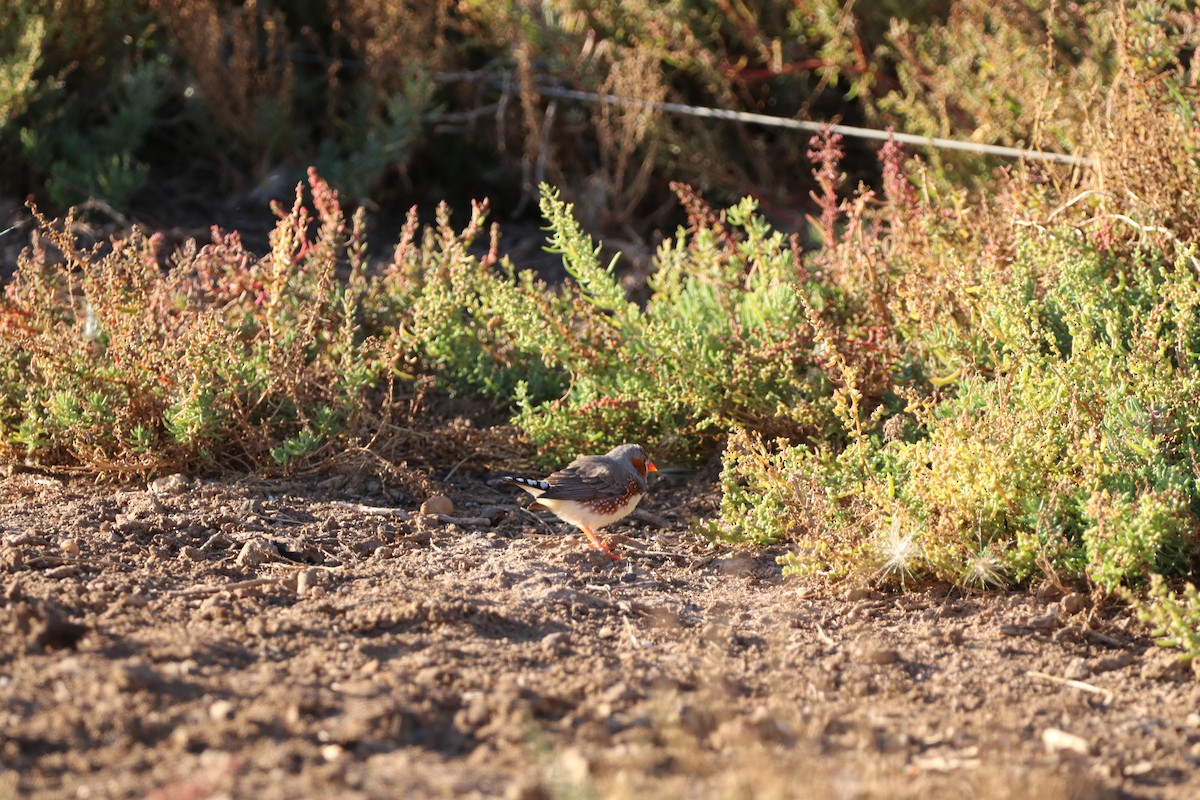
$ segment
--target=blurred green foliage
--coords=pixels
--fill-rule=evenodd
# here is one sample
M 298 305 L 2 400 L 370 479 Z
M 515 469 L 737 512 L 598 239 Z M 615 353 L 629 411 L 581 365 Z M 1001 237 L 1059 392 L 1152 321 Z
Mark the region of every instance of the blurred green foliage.
M 422 172 L 473 184 L 444 187 L 462 195 L 522 173 L 527 195 L 542 178 L 558 186 L 592 230 L 645 232 L 666 200 L 666 179 L 688 181 L 722 204 L 752 193 L 772 215 L 799 226 L 809 190 L 808 165 L 793 136 L 745 125 L 544 98 L 536 90 L 540 85 L 564 86 L 650 101 L 665 100 L 808 119 L 835 118 L 926 133 L 1074 151 L 1094 147 L 1106 90 L 1128 69 L 1162 70 L 1178 60 L 1192 34 L 1178 1 L 1139 5 L 1126 14 L 1106 3 L 1043 4 L 1034 0 L 847 4 L 829 0 L 757 4 L 551 2 L 533 8 L 516 4 L 342 0 L 330 4 L 293 0 L 13 0 L 0 9 L 0 167 L 8 193 L 33 194 L 55 211 L 95 196 L 122 210 L 171 195 L 159 185 L 223 195 L 248 193 L 279 174 L 298 181 L 311 163 L 351 197 L 379 202 L 401 190 L 417 155 Z M 985 178 L 989 163 L 972 156 L 935 154 L 931 164 L 951 182 Z M 855 178 L 876 174 L 871 162 L 850 162 Z M 1137 48 L 1118 47 L 1120 31 Z

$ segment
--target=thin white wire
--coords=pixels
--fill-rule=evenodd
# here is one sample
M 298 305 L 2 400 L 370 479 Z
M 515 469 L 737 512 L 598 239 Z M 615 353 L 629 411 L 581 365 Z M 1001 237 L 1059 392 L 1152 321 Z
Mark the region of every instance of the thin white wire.
M 815 133 L 826 129 L 844 136 L 876 140 L 887 140 L 890 136 L 897 142 L 924 147 L 966 151 L 1012 158 L 1044 161 L 1092 168 L 1096 163 L 1094 159 L 1074 155 L 968 142 L 957 140 L 886 131 L 853 126 L 806 121 L 749 112 L 743 112 L 670 102 L 655 102 L 625 97 L 555 87 L 539 86 L 534 89 L 544 96 L 637 107 L 705 118 L 722 119 Z

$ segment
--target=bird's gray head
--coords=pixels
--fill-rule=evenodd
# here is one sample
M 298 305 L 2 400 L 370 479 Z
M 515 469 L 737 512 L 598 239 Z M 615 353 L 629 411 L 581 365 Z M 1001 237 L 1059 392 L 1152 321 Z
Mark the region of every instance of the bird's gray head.
M 658 470 L 649 457 L 647 452 L 641 444 L 624 444 L 610 451 L 606 457 L 629 467 L 644 481 L 649 472 L 654 472 Z

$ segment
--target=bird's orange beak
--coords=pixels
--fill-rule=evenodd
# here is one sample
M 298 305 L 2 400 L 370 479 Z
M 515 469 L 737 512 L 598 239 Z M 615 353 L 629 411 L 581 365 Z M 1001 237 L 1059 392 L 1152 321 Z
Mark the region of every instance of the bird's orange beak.
M 658 471 L 656 467 L 652 461 L 647 460 L 646 465 L 646 473 L 654 472 Z

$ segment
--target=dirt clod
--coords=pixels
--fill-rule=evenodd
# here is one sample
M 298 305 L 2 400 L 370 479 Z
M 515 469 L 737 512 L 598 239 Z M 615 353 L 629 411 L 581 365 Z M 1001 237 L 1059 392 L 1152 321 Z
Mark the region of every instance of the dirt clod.
M 75 648 L 89 631 L 88 626 L 68 620 L 64 611 L 52 602 L 46 601 L 34 601 L 29 603 L 18 603 L 15 616 L 16 628 L 28 634 L 31 648 L 35 651 L 51 651 Z
M 860 644 L 853 652 L 853 659 L 858 663 L 864 664 L 885 665 L 894 663 L 900 660 L 900 653 L 894 648 L 872 644 Z
M 173 496 L 180 495 L 189 490 L 192 482 L 186 475 L 176 473 L 158 478 L 150 482 L 148 489 L 151 493 L 161 496 Z
M 261 539 L 255 538 L 245 542 L 235 560 L 236 565 L 245 568 L 252 568 L 278 556 L 273 545 Z
M 114 684 L 118 689 L 128 692 L 154 689 L 162 684 L 162 677 L 148 664 L 135 660 L 120 667 L 115 676 Z
M 1092 663 L 1091 668 L 1096 673 L 1108 672 L 1121 669 L 1133 663 L 1136 659 L 1133 653 L 1126 651 L 1122 651 L 1115 654 L 1098 659 Z

